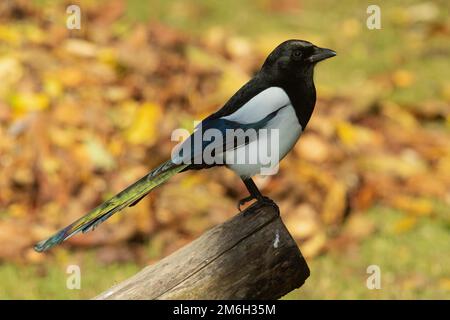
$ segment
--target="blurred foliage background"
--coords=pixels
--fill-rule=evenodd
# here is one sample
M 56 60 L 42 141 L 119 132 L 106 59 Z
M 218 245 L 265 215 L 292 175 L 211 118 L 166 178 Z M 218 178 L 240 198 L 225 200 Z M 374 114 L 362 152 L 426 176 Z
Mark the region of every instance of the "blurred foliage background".
M 209 229 L 234 215 L 236 201 L 247 194 L 240 180 L 224 168 L 179 175 L 134 207 L 125 210 L 91 233 L 75 237 L 46 254 L 34 253 L 32 245 L 78 217 L 167 159 L 174 144 L 170 139 L 173 128 L 192 129 L 194 120 L 199 120 L 221 106 L 259 68 L 266 55 L 280 42 L 295 37 L 337 50 L 338 56 L 316 67 L 317 106 L 311 122 L 294 151 L 285 160 L 278 175 L 257 180 L 258 185 L 280 205 L 283 219 L 310 264 L 311 276 L 302 288 L 287 295 L 286 299 L 375 298 L 450 298 L 450 79 L 450 28 L 447 1 L 380 1 L 382 30 L 369 30 L 366 25 L 368 2 L 352 0 L 334 1 L 329 0 L 181 1 L 50 1 L 1 1 L 0 11 L 0 298 L 90 298 L 182 246 Z M 72 263 L 81 266 L 81 290 L 66 289 L 66 267 Z M 77 3 L 81 9 L 81 30 L 66 29 L 66 6 Z M 381 290 L 366 289 L 367 266 L 375 264 L 381 268 Z

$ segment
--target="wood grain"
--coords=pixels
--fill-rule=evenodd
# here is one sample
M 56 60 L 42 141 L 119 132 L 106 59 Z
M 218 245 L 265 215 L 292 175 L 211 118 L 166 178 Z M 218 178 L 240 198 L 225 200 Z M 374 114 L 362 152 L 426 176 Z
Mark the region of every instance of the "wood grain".
M 95 299 L 276 299 L 301 286 L 309 275 L 309 269 L 296 244 L 284 225 L 275 206 L 266 205 L 264 206 L 251 206 L 245 211 L 238 214 L 226 222 L 213 228 L 194 241 L 153 265 L 146 267 L 135 275 L 94 298 Z

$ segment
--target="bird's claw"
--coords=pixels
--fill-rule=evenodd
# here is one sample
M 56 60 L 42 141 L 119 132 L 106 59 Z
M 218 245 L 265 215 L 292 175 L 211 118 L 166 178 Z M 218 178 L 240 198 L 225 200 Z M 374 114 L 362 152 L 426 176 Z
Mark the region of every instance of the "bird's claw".
M 252 206 L 254 206 L 257 208 L 259 208 L 263 206 L 272 206 L 277 212 L 279 215 L 279 208 L 277 204 L 270 198 L 266 196 L 263 196 L 263 197 L 253 204 Z
M 264 196 L 261 198 L 257 199 L 257 201 L 250 206 L 254 209 L 260 208 L 260 207 L 268 205 L 273 206 L 279 215 L 279 207 L 271 198 Z M 240 212 L 242 212 L 241 207 L 241 206 L 255 198 L 251 196 L 239 200 L 238 204 L 238 208 Z M 253 211 L 246 210 L 248 211 L 244 211 L 244 216 Z
M 237 207 L 240 212 L 242 211 L 241 206 L 246 204 L 248 202 L 254 199 L 254 197 L 253 196 L 249 196 L 245 198 L 239 200 L 237 204 Z

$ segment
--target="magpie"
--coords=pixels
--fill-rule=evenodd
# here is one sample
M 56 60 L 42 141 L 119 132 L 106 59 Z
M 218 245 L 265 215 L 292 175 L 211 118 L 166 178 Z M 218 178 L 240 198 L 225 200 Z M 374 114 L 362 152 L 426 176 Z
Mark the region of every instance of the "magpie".
M 34 247 L 36 251 L 42 252 L 62 242 L 77 233 L 90 231 L 115 213 L 129 206 L 135 205 L 153 189 L 160 185 L 179 172 L 209 168 L 224 165 L 236 173 L 242 180 L 251 195 L 239 201 L 238 207 L 254 199 L 258 203 L 263 203 L 271 200 L 261 194 L 251 177 L 262 172 L 266 165 L 259 157 L 254 161 L 245 161 L 245 157 L 254 155 L 260 145 L 269 144 L 270 149 L 276 152 L 276 165 L 293 147 L 306 127 L 314 109 L 316 98 L 316 93 L 313 76 L 314 68 L 317 63 L 336 55 L 336 51 L 318 47 L 307 41 L 301 40 L 287 40 L 276 47 L 269 55 L 258 72 L 227 101 L 223 107 L 200 122 L 192 134 L 175 148 L 171 158 L 113 197 L 49 238 L 38 243 Z M 225 139 L 203 139 L 208 130 L 227 136 Z M 211 155 L 215 161 L 205 161 L 205 150 L 212 150 Z M 263 135 L 262 130 L 277 133 Z M 227 134 L 231 131 L 235 134 L 229 139 Z M 200 143 L 195 143 L 198 137 L 202 138 Z M 253 130 L 253 134 L 246 134 L 248 130 Z M 278 140 L 271 137 L 278 136 Z

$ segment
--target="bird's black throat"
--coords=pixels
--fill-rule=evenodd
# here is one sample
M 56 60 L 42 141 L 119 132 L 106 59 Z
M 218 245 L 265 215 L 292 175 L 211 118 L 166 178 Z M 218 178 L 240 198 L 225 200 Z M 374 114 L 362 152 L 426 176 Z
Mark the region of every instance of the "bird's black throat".
M 313 68 L 304 73 L 291 77 L 286 77 L 278 81 L 277 85 L 285 90 L 295 110 L 297 118 L 304 131 L 310 119 L 314 109 L 316 101 L 316 91 L 313 78 Z

